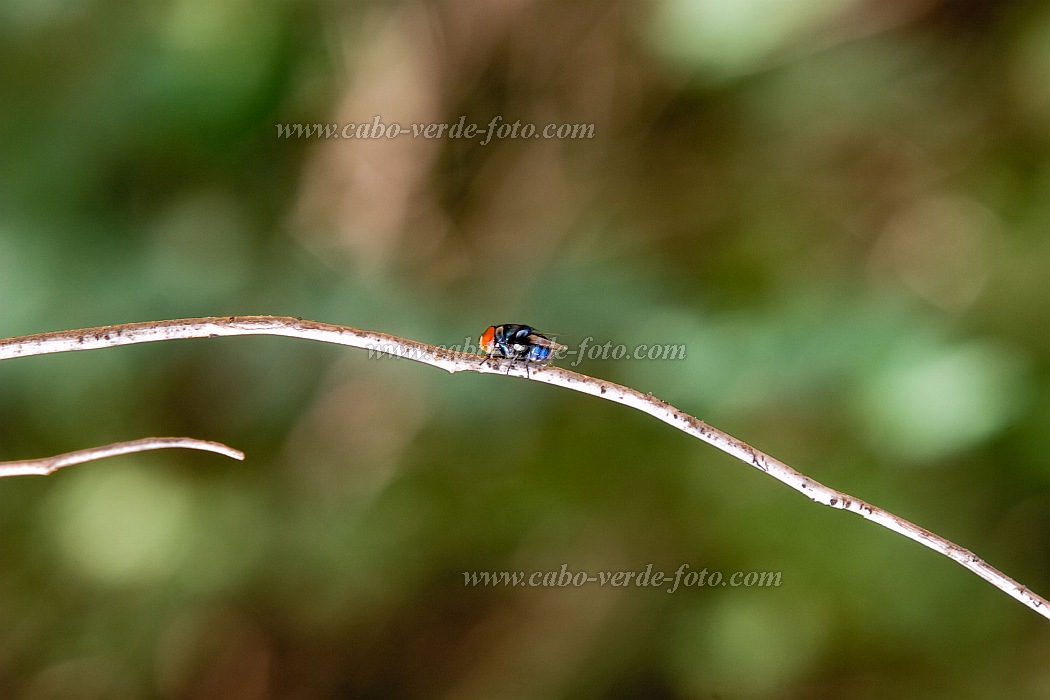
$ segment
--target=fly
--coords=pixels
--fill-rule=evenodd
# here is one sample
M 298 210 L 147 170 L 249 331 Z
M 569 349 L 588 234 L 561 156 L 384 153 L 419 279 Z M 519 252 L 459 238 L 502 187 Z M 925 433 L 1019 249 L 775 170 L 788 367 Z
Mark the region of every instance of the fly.
M 490 358 L 501 357 L 544 364 L 549 364 L 554 358 L 555 354 L 568 348 L 525 325 L 513 324 L 504 324 L 497 326 L 489 326 L 479 338 L 480 349 Z

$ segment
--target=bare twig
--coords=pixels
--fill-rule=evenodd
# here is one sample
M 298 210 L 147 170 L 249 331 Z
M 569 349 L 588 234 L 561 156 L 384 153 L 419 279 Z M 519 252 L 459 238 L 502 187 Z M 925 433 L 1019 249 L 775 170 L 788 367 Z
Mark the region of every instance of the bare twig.
M 0 360 L 28 356 L 164 340 L 243 335 L 274 335 L 308 339 L 390 353 L 454 372 L 465 371 L 506 374 L 555 385 L 599 397 L 635 408 L 714 446 L 793 488 L 815 502 L 856 514 L 919 543 L 951 559 L 1050 620 L 1050 603 L 960 546 L 889 512 L 826 486 L 798 472 L 782 462 L 654 397 L 617 384 L 556 367 L 541 367 L 496 360 L 483 360 L 476 355 L 452 351 L 386 334 L 288 317 L 241 316 L 190 319 L 126 324 L 68 331 L 51 332 L 0 340 Z
M 64 467 L 126 454 L 151 450 L 171 448 L 187 448 L 215 452 L 241 461 L 245 458 L 242 452 L 220 443 L 181 437 L 158 437 L 140 439 L 80 450 L 50 457 L 19 461 L 0 462 L 0 477 L 27 475 L 37 475 L 46 476 Z

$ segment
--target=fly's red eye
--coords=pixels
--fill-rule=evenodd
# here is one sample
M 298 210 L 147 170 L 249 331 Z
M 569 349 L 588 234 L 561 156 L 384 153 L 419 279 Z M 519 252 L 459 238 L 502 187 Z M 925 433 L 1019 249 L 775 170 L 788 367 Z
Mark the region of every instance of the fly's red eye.
M 495 327 L 489 326 L 483 333 L 480 338 L 479 344 L 482 350 L 489 352 L 491 351 L 494 345 L 495 335 Z

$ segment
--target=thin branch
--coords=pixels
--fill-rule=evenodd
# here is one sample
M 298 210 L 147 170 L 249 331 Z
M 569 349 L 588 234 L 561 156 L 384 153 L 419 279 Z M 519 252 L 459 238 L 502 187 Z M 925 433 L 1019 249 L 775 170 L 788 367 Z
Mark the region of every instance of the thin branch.
M 51 332 L 0 340 L 0 360 L 36 355 L 156 341 L 223 336 L 268 335 L 295 337 L 383 352 L 455 372 L 465 371 L 516 376 L 554 385 L 606 399 L 640 410 L 735 457 L 785 484 L 817 503 L 856 514 L 919 543 L 949 558 L 1050 620 L 1050 602 L 1036 594 L 988 564 L 968 550 L 887 511 L 824 485 L 798 472 L 782 462 L 654 397 L 617 384 L 556 367 L 542 367 L 498 360 L 485 361 L 477 355 L 452 351 L 386 334 L 288 317 L 241 316 L 190 319 L 126 324 L 68 331 Z
M 33 475 L 46 476 L 64 467 L 126 454 L 160 449 L 175 448 L 193 449 L 214 452 L 239 460 L 244 460 L 244 453 L 220 443 L 181 437 L 160 437 L 158 438 L 145 438 L 85 449 L 50 457 L 18 461 L 0 462 L 0 478 L 10 476 Z

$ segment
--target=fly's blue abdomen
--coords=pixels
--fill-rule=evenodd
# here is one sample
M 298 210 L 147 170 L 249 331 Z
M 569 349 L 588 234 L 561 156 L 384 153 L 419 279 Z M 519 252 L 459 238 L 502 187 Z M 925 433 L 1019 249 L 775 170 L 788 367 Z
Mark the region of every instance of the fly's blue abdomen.
M 528 360 L 536 362 L 545 362 L 551 353 L 551 348 L 546 347 L 533 346 L 529 348 L 528 355 Z

